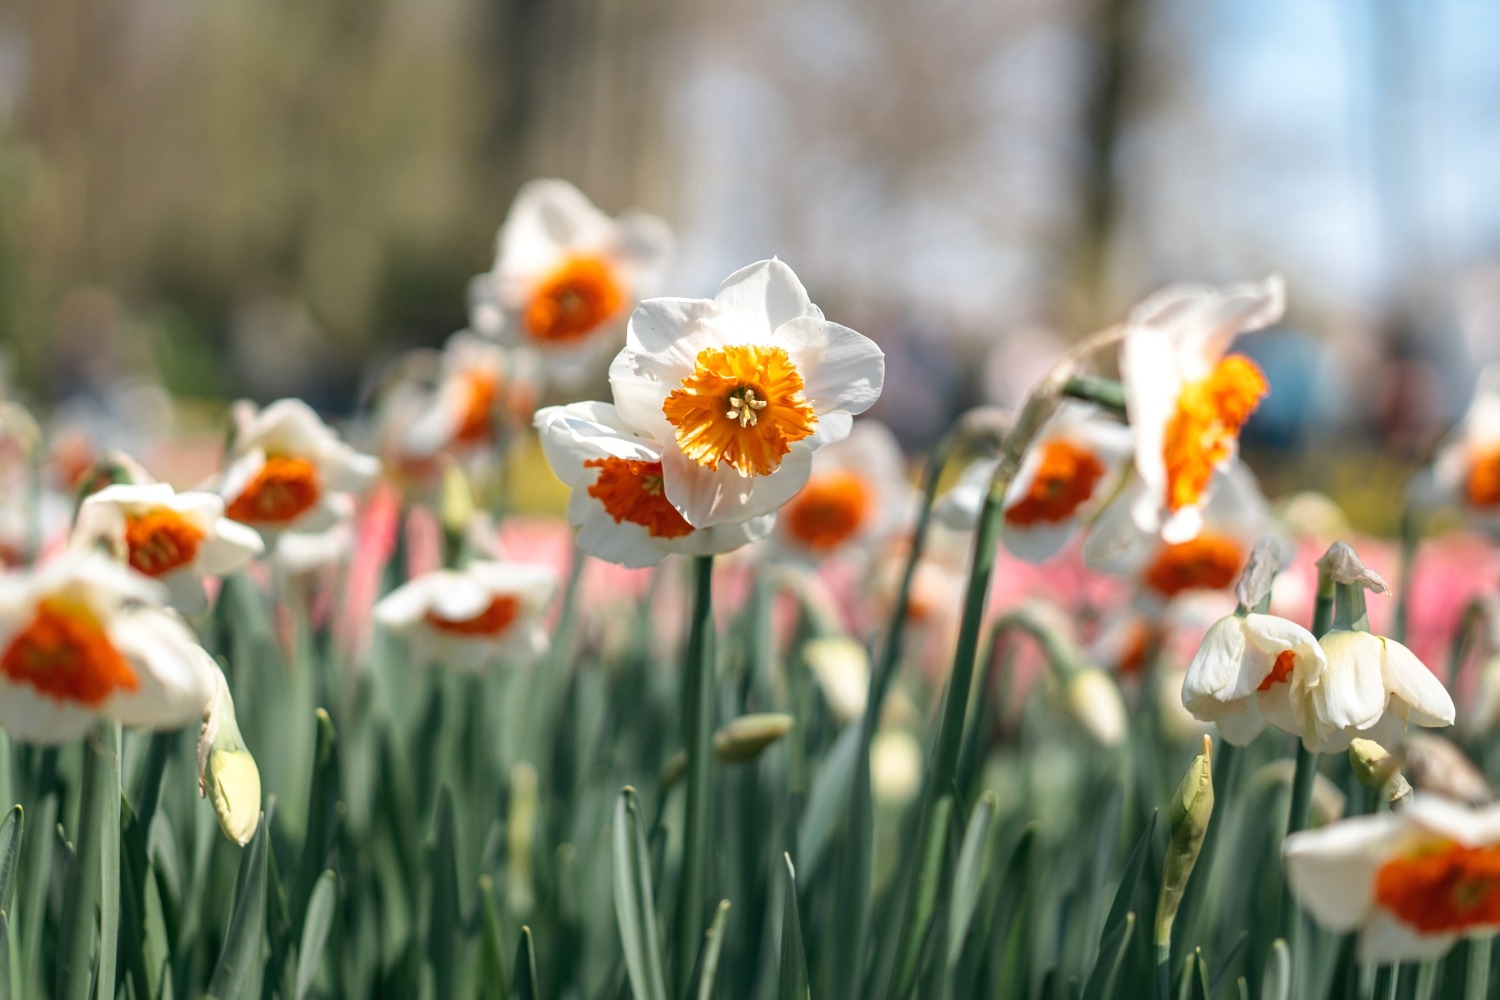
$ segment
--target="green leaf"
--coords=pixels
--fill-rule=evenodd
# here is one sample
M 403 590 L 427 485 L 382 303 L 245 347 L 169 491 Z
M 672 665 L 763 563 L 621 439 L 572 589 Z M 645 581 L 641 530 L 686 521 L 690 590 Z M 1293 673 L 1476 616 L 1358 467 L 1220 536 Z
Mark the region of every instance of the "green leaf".
M 121 933 L 125 965 L 137 997 L 152 1000 L 162 995 L 162 980 L 171 958 L 170 948 L 159 904 L 153 909 L 149 902 L 156 889 L 141 825 L 127 802 L 122 802 L 122 894 Z
M 493 879 L 487 874 L 479 879 L 480 904 L 482 908 L 483 931 L 481 942 L 481 987 L 487 1000 L 508 1000 L 507 978 L 504 963 L 498 902 Z
M 431 896 L 426 943 L 426 958 L 431 969 L 436 995 L 443 998 L 455 997 L 457 986 L 455 978 L 461 932 L 457 877 L 453 795 L 446 783 L 439 792 L 429 853 L 431 885 Z
M 0 822 L 0 914 L 10 917 L 15 885 L 16 866 L 18 862 L 24 827 L 24 815 L 21 805 L 14 805 Z
M 57 951 L 59 959 L 57 993 L 60 1000 L 82 1000 L 89 995 L 97 958 L 101 996 L 113 999 L 119 908 L 119 801 L 118 725 L 105 722 L 83 740 L 84 763 L 73 864 L 69 870 Z
M 859 992 L 863 980 L 866 943 L 870 932 L 874 826 L 869 747 L 873 736 L 873 721 L 867 714 L 855 728 L 859 735 L 859 745 L 854 758 L 844 826 L 834 870 L 837 906 L 840 916 L 833 930 L 833 961 L 822 966 L 832 972 L 832 982 L 823 984 L 825 989 L 846 989 L 851 993 Z
M 210 981 L 208 993 L 219 1000 L 234 1000 L 242 996 L 252 1000 L 259 995 L 258 981 L 262 967 L 262 953 L 265 947 L 265 935 L 267 900 L 267 866 L 268 842 L 275 804 L 275 796 L 270 796 L 254 836 L 243 852 L 236 878 L 233 908 L 223 947 Z
M 947 967 L 951 970 L 957 966 L 969 933 L 969 929 L 984 881 L 983 877 L 989 861 L 988 852 L 992 820 L 999 801 L 994 791 L 985 791 L 972 813 L 962 843 L 954 872 L 948 910 L 947 938 Z
M 652 889 L 651 868 L 639 803 L 634 789 L 626 786 L 617 799 L 611 833 L 615 911 L 629 979 L 636 1000 L 668 1000 Z
M 522 925 L 515 963 L 515 978 L 513 984 L 513 991 L 517 1000 L 540 1000 L 541 995 L 538 986 L 533 937 L 530 927 Z
M 292 917 L 296 928 L 302 928 L 310 895 L 322 872 L 331 866 L 331 856 L 337 839 L 339 782 L 339 762 L 337 733 L 328 712 L 321 707 L 315 710 L 316 744 L 307 809 L 307 830 L 301 853 L 292 903 Z
M 723 933 L 730 907 L 729 900 L 722 900 L 718 906 L 712 924 L 707 932 L 699 964 L 699 973 L 695 993 L 696 1000 L 713 1000 L 716 977 L 723 941 Z
M 907 932 L 900 945 L 896 995 L 903 996 L 911 990 L 919 975 L 924 949 L 936 910 L 941 886 L 941 877 L 949 840 L 949 829 L 954 803 L 953 794 L 939 794 L 924 822 L 925 839 L 921 841 L 923 851 L 916 874 L 913 895 L 905 926 Z
M 1101 938 L 1100 953 L 1090 973 L 1083 992 L 1083 1000 L 1101 1000 L 1115 995 L 1123 963 L 1130 946 L 1136 919 L 1135 912 L 1128 912 L 1123 920 L 1106 929 Z
M 789 855 L 783 854 L 786 867 L 785 895 L 778 983 L 778 1000 L 810 1000 L 810 987 L 797 902 L 796 879 L 795 869 Z
M 1290 951 L 1286 941 L 1279 938 L 1273 942 L 1267 960 L 1262 983 L 1261 1000 L 1291 1000 L 1291 980 L 1292 972 Z
M 797 847 L 803 873 L 808 878 L 821 869 L 822 859 L 832 840 L 840 822 L 849 815 L 849 798 L 860 761 L 861 738 L 858 726 L 848 726 L 841 732 L 825 755 L 812 780 L 798 832 Z M 868 757 L 866 753 L 865 767 L 868 774 Z
M 688 754 L 688 766 L 682 866 L 679 880 L 676 919 L 676 975 L 674 979 L 678 993 L 686 992 L 701 933 L 701 922 L 709 888 L 709 860 L 713 852 L 714 788 L 712 780 L 714 758 L 712 744 L 717 689 L 714 654 L 714 622 L 712 612 L 713 556 L 698 556 L 693 559 L 693 592 L 692 613 L 684 667 L 683 701 L 684 739 Z
M 310 897 L 303 925 L 299 947 L 295 986 L 295 997 L 300 1000 L 306 997 L 313 984 L 332 923 L 337 901 L 337 875 L 331 870 L 325 870 L 318 880 Z

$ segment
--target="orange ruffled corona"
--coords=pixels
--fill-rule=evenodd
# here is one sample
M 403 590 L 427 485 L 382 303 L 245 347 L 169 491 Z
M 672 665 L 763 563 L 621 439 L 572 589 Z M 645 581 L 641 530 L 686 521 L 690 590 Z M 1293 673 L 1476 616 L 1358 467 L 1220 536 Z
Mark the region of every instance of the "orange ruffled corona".
M 204 537 L 204 532 L 175 511 L 167 509 L 157 509 L 127 519 L 125 534 L 129 565 L 142 574 L 154 577 L 159 576 L 192 562 Z
M 697 356 L 695 369 L 663 402 L 663 413 L 675 430 L 676 441 L 685 455 L 710 470 L 726 462 L 744 477 L 774 473 L 794 442 L 810 437 L 817 424 L 817 415 L 803 397 L 804 383 L 784 348 L 755 345 L 703 349 Z
M 14 682 L 28 684 L 53 698 L 95 705 L 102 703 L 116 690 L 137 691 L 139 680 L 125 657 L 113 646 L 93 611 L 81 602 L 55 597 L 39 601 L 34 619 L 14 637 L 0 658 L 0 670 Z
M 495 636 L 503 632 L 518 618 L 520 608 L 516 599 L 508 596 L 498 596 L 493 598 L 488 606 L 478 614 L 470 618 L 458 620 L 443 617 L 430 610 L 424 615 L 424 622 L 435 629 L 453 634 L 472 637 Z
M 1268 384 L 1261 370 L 1249 359 L 1240 355 L 1228 355 L 1222 359 L 1206 378 L 1183 386 L 1177 401 L 1177 409 L 1165 427 L 1163 455 L 1167 479 L 1166 507 L 1173 512 L 1195 505 L 1203 498 L 1216 468 L 1233 454 L 1240 430 L 1268 391 Z
M 783 509 L 781 516 L 790 535 L 810 550 L 820 553 L 831 551 L 852 537 L 865 522 L 873 506 L 872 491 L 864 479 L 850 472 L 838 471 L 813 478 Z
M 618 313 L 625 301 L 625 294 L 610 263 L 597 257 L 576 257 L 568 260 L 542 281 L 524 311 L 522 320 L 525 330 L 534 340 L 555 344 L 573 342 L 589 335 Z
M 1226 537 L 1205 533 L 1183 543 L 1164 545 L 1144 573 L 1144 583 L 1162 596 L 1171 597 L 1188 589 L 1221 589 L 1232 584 L 1243 565 L 1245 552 L 1237 541 Z
M 1424 933 L 1462 932 L 1472 927 L 1500 925 L 1500 846 L 1469 847 L 1444 841 L 1418 853 L 1389 860 L 1376 872 L 1375 897 L 1378 903 L 1402 922 Z
M 271 455 L 240 494 L 226 509 L 226 514 L 232 519 L 246 523 L 287 524 L 317 504 L 321 491 L 316 467 L 306 459 Z
M 454 435 L 455 442 L 462 444 L 482 444 L 489 441 L 492 436 L 493 416 L 500 393 L 499 379 L 492 373 L 478 370 L 463 373 L 460 377 L 465 391 L 464 410 L 457 430 Z
M 1490 508 L 1500 505 L 1500 447 L 1480 452 L 1473 457 L 1465 483 L 1465 491 L 1469 503 L 1477 507 Z
M 1021 500 L 1005 511 L 1006 523 L 1025 527 L 1041 522 L 1055 524 L 1070 517 L 1089 499 L 1105 471 L 1104 465 L 1094 453 L 1065 440 L 1051 440 L 1042 445 L 1040 461 L 1027 493 Z
M 657 538 L 678 538 L 689 534 L 694 530 L 664 495 L 662 463 L 607 457 L 584 462 L 585 468 L 600 468 L 596 481 L 588 487 L 588 494 L 599 501 L 617 524 L 625 521 L 645 527 L 651 536 Z
M 1268 692 L 1274 684 L 1287 682 L 1290 678 L 1295 664 L 1295 653 L 1290 650 L 1284 650 L 1278 654 L 1271 671 L 1256 689 L 1261 692 Z

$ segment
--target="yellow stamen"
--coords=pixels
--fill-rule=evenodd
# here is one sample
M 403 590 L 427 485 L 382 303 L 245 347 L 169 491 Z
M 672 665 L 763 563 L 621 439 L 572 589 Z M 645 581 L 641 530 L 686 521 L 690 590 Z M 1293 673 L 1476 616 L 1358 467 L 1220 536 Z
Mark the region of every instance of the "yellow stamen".
M 1166 425 L 1163 446 L 1163 457 L 1167 475 L 1167 507 L 1171 512 L 1195 505 L 1202 499 L 1217 467 L 1232 456 L 1241 429 L 1268 391 L 1268 384 L 1262 372 L 1250 359 L 1239 355 L 1230 355 L 1223 358 L 1206 378 L 1185 385 L 1179 394 L 1176 411 Z
M 819 418 L 803 397 L 805 383 L 783 348 L 754 345 L 704 349 L 697 354 L 695 370 L 664 400 L 663 411 L 685 456 L 710 469 L 726 462 L 744 477 L 774 473 L 793 443 L 812 435 Z

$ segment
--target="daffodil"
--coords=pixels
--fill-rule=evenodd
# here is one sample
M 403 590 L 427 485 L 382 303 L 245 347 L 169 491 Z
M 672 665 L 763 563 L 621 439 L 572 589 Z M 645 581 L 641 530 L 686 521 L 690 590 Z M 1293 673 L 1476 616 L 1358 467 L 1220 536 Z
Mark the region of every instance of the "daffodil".
M 1281 730 L 1301 735 L 1290 697 L 1295 678 L 1305 684 L 1308 677 L 1320 674 L 1327 667 L 1323 650 L 1310 632 L 1293 622 L 1272 615 L 1249 612 L 1225 617 L 1211 625 L 1190 665 L 1182 685 L 1182 704 L 1197 720 L 1215 723 L 1228 743 L 1247 745 L 1270 723 Z
M 104 548 L 138 572 L 160 580 L 169 589 L 173 606 L 188 614 L 200 610 L 207 603 L 203 576 L 223 576 L 243 568 L 264 549 L 258 532 L 224 516 L 224 498 L 205 491 L 176 492 L 168 483 L 113 484 L 86 498 L 80 507 L 69 545 L 75 548 Z
M 1131 454 L 1131 431 L 1089 404 L 1065 402 L 1043 427 L 1027 451 L 1005 497 L 1002 542 L 1010 553 L 1033 564 L 1044 561 L 1058 553 L 1100 508 L 1113 491 Z M 997 464 L 995 459 L 981 459 L 968 466 L 955 486 L 938 501 L 933 513 L 945 524 L 961 530 L 973 530 Z
M 629 320 L 626 346 L 611 366 L 610 379 L 619 416 L 625 424 L 662 443 L 664 495 L 692 526 L 703 528 L 774 512 L 808 482 L 813 450 L 848 436 L 854 415 L 867 409 L 879 396 L 884 380 L 884 355 L 873 342 L 853 330 L 825 320 L 789 267 L 775 259 L 752 264 L 727 278 L 713 300 L 661 298 L 644 301 Z
M 1288 836 L 1282 847 L 1287 878 L 1294 895 L 1320 925 L 1339 934 L 1358 931 L 1358 956 L 1362 962 L 1391 963 L 1438 958 L 1464 936 L 1488 936 L 1500 931 L 1500 804 L 1473 810 L 1435 796 L 1418 794 L 1405 809 L 1357 817 Z
M 159 604 L 167 598 L 167 587 L 95 552 L 66 552 L 36 572 L 0 575 L 0 724 L 18 741 L 56 745 L 81 737 L 100 718 L 152 729 L 174 729 L 198 720 L 215 690 L 215 679 L 190 628 Z
M 336 524 L 342 514 L 337 494 L 362 490 L 380 469 L 377 459 L 355 452 L 300 399 L 282 399 L 261 410 L 242 403 L 237 412 L 238 423 L 231 442 L 229 465 L 217 489 L 226 501 L 226 516 L 249 525 L 272 537 L 285 530 L 319 531 Z
M 1202 510 L 1215 477 L 1237 455 L 1239 431 L 1269 390 L 1264 375 L 1248 357 L 1226 353 L 1237 334 L 1274 324 L 1284 312 L 1284 285 L 1278 276 L 1256 283 L 1217 288 L 1178 284 L 1159 291 L 1135 307 L 1128 318 L 1119 361 L 1130 422 L 1136 434 L 1135 466 L 1145 487 L 1131 510 L 1142 530 L 1160 533 L 1169 544 L 1192 540 L 1202 528 Z
M 534 661 L 546 651 L 549 642 L 540 617 L 550 603 L 556 588 L 556 574 L 547 566 L 480 560 L 458 570 L 442 569 L 419 576 L 392 591 L 375 606 L 374 617 L 384 628 L 412 639 L 412 655 L 418 662 L 435 663 L 465 672 L 478 672 L 495 661 L 514 666 Z
M 858 422 L 848 437 L 816 452 L 807 484 L 781 508 L 773 537 L 778 552 L 795 558 L 810 561 L 852 551 L 868 552 L 900 531 L 914 507 L 914 494 L 906 478 L 904 457 L 896 440 L 884 424 L 868 419 Z
M 540 410 L 536 419 L 545 458 L 556 476 L 572 490 L 567 515 L 570 523 L 579 529 L 578 543 L 583 552 L 632 569 L 658 564 L 669 554 L 707 555 L 727 552 L 768 535 L 775 520 L 769 515 L 696 529 L 667 498 L 664 487 L 663 460 L 666 447 L 627 428 L 612 405 L 599 402 L 584 402 Z
M 1460 510 L 1475 524 L 1491 532 L 1500 531 L 1500 364 L 1482 370 L 1474 397 L 1461 423 L 1440 449 L 1426 481 L 1418 489 L 1418 499 L 1433 505 L 1449 506 Z
M 572 184 L 552 178 L 528 182 L 519 192 L 497 237 L 497 254 L 493 269 L 472 279 L 469 289 L 471 327 L 478 333 L 514 345 L 527 345 L 541 350 L 548 361 L 567 363 L 595 356 L 595 349 L 616 347 L 618 333 L 638 300 L 656 293 L 672 252 L 672 234 L 664 222 L 653 216 L 631 211 L 611 220 Z

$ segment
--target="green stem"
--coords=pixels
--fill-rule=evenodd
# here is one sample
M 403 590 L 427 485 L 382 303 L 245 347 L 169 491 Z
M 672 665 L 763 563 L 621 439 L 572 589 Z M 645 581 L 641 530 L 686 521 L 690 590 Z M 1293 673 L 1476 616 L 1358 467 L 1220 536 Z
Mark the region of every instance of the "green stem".
M 1404 644 L 1408 636 L 1410 600 L 1414 584 L 1414 563 L 1416 550 L 1420 540 L 1420 532 L 1415 505 L 1408 501 L 1403 510 L 1401 521 L 1401 542 L 1395 612 L 1391 637 Z
M 683 705 L 688 763 L 684 851 L 676 914 L 675 995 L 686 995 L 704 928 L 709 899 L 707 889 L 707 866 L 712 840 L 712 737 L 714 721 L 714 678 L 712 596 L 711 590 L 713 557 L 700 555 L 693 560 L 693 597 L 691 622 L 684 667 Z
M 1170 1000 L 1171 992 L 1170 947 L 1158 944 L 1156 948 L 1156 957 L 1154 981 L 1155 985 L 1156 1000 Z
M 1067 381 L 1062 391 L 1065 396 L 1097 404 L 1106 409 L 1123 416 L 1126 412 L 1126 403 L 1123 385 L 1120 381 L 1090 376 L 1075 376 Z
M 115 723 L 102 723 L 85 740 L 74 863 L 69 870 L 58 949 L 59 962 L 56 995 L 63 1000 L 82 1000 L 88 996 L 95 965 L 95 946 L 98 942 L 99 997 L 114 996 L 116 933 L 119 910 L 119 846 L 120 842 L 119 729 Z M 102 937 L 99 917 L 103 914 Z
M 1464 1000 L 1481 1000 L 1488 996 L 1488 987 L 1491 959 L 1492 936 L 1472 938 L 1469 943 L 1465 974 Z

